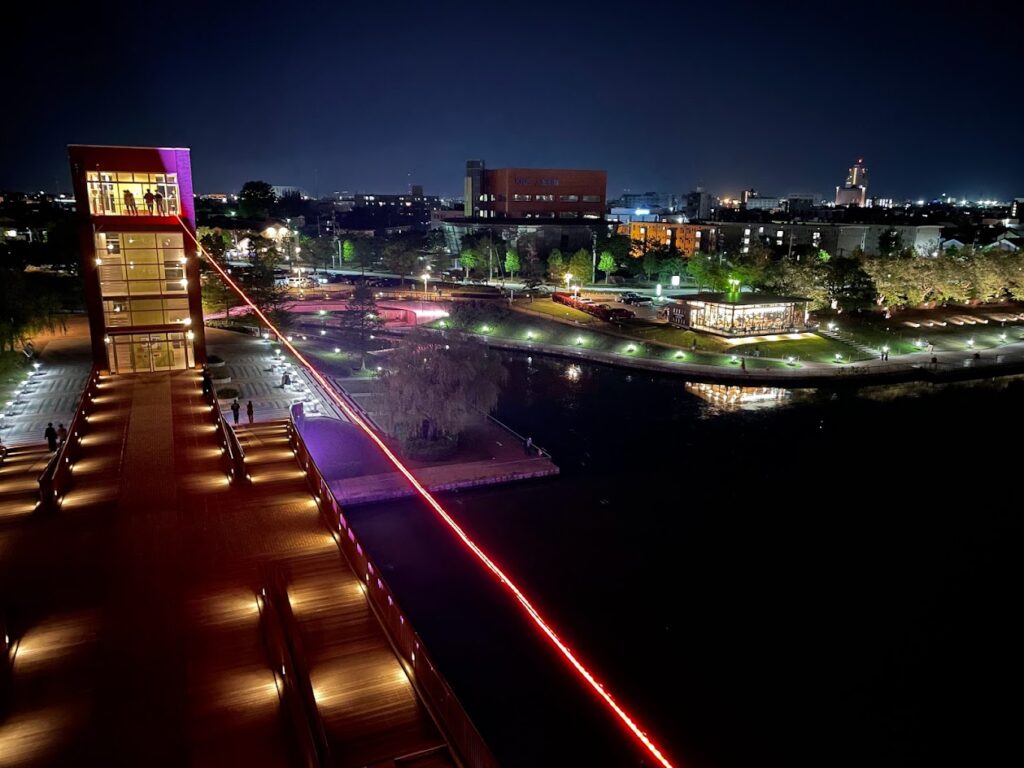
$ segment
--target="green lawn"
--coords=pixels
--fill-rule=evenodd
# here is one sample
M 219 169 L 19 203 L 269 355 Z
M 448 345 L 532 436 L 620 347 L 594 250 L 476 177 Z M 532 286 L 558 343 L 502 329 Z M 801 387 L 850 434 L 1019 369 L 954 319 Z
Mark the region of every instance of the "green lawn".
M 958 325 L 954 318 L 959 315 L 979 317 L 983 312 L 973 312 L 958 308 L 938 308 L 931 310 L 897 315 L 889 320 L 874 316 L 867 317 L 854 315 L 838 316 L 830 321 L 835 323 L 840 335 L 877 349 L 887 344 L 891 355 L 896 355 L 927 350 L 932 343 L 937 351 L 965 351 L 996 348 L 1007 342 L 1019 341 L 1024 334 L 1024 324 L 1019 321 L 1004 324 L 991 319 L 986 323 Z M 905 318 L 921 323 L 921 327 L 916 328 L 906 325 Z M 923 324 L 926 319 L 947 324 L 929 327 Z M 968 343 L 970 339 L 974 342 L 973 347 Z
M 521 306 L 526 310 L 584 324 L 593 324 L 602 322 L 596 318 L 580 310 L 557 303 L 550 299 L 537 299 L 532 302 L 524 302 Z
M 586 327 L 574 328 L 552 320 L 530 317 L 521 313 L 514 313 L 499 323 L 468 329 L 472 332 L 493 338 L 521 341 L 529 341 L 568 348 L 582 348 L 629 358 L 634 358 L 726 366 L 740 366 L 740 353 L 682 350 L 672 349 L 645 343 L 641 340 L 633 341 L 612 336 L 595 329 Z M 780 359 L 758 358 L 747 358 L 746 365 L 751 368 L 773 368 L 786 367 L 787 363 Z M 440 320 L 431 325 L 438 328 L 450 327 L 448 321 Z
M 836 354 L 842 355 L 842 362 L 872 359 L 872 357 L 845 343 L 817 335 L 813 335 L 807 338 L 795 339 L 783 339 L 771 342 L 755 342 L 731 347 L 734 353 L 753 355 L 757 349 L 761 355 L 785 359 L 791 356 L 800 361 L 811 361 L 823 363 L 836 363 Z

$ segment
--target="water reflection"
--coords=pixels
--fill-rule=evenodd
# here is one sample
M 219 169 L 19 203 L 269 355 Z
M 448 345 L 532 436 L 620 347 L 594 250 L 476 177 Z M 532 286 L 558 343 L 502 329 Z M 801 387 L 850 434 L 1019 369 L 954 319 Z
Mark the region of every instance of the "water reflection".
M 686 382 L 685 387 L 688 392 L 724 410 L 733 411 L 777 406 L 786 402 L 792 394 L 790 390 L 773 387 L 757 387 L 706 383 Z

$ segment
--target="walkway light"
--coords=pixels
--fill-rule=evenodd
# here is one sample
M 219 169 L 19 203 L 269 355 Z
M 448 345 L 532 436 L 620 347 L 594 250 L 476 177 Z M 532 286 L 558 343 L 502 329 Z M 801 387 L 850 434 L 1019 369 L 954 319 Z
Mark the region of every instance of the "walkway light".
M 685 355 L 682 351 L 677 351 L 674 356 L 677 360 L 679 360 L 684 359 Z
M 41 366 L 40 362 L 37 361 L 33 363 L 33 367 L 37 372 Z
M 735 363 L 734 364 L 738 362 L 738 356 L 734 354 L 732 355 L 731 356 L 731 363 Z
M 326 330 L 325 329 L 321 329 L 320 331 L 320 335 L 323 336 L 327 335 L 326 334 Z
M 320 310 L 319 311 L 319 315 L 322 316 L 326 315 L 326 310 L 322 309 Z
M 535 335 L 533 331 L 529 331 L 525 334 L 528 340 L 533 340 Z
M 791 355 L 786 357 L 786 361 L 789 366 L 795 365 L 795 357 Z
M 836 362 L 840 362 L 842 359 L 842 354 L 837 352 L 834 356 L 836 361 Z
M 887 345 L 883 345 L 881 349 L 882 352 L 887 354 L 890 350 L 889 346 Z
M 999 335 L 1000 340 L 1005 342 L 1007 339 L 1007 333 L 1002 331 Z
M 971 338 L 967 340 L 967 344 L 968 346 L 973 348 L 975 343 L 975 342 L 974 338 Z
M 830 321 L 827 325 L 828 330 L 831 331 L 835 331 L 837 326 L 835 322 Z
M 634 353 L 636 350 L 636 346 L 633 344 L 629 344 L 627 347 L 627 352 L 630 353 Z
M 341 351 L 339 347 L 335 347 L 334 349 L 334 353 L 336 354 L 340 354 Z
M 583 345 L 584 341 L 583 337 L 582 336 L 578 336 L 575 341 L 576 345 L 579 346 Z
M 482 332 L 485 333 L 489 333 L 491 330 L 490 326 L 486 324 L 482 326 Z

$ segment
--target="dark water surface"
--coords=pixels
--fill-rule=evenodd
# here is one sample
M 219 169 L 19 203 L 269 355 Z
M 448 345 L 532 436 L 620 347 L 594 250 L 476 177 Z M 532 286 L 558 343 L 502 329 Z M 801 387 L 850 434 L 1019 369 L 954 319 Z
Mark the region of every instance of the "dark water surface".
M 920 386 L 839 393 L 746 392 L 761 408 L 734 411 L 720 401 L 734 393 L 688 387 L 679 379 L 514 355 L 497 416 L 551 451 L 563 472 L 559 479 L 452 495 L 443 502 L 478 542 L 501 562 L 623 704 L 631 709 L 679 766 L 869 766 L 1021 764 L 1022 667 L 1021 458 L 1024 382 L 1014 380 L 939 388 Z M 504 766 L 651 765 L 496 585 L 421 503 L 410 501 L 351 510 L 349 516 L 461 699 Z

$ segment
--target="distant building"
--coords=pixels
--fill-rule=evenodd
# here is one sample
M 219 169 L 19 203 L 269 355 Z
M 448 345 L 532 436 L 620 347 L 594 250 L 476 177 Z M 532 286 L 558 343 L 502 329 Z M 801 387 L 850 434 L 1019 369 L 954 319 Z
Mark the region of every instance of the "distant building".
M 760 210 L 773 212 L 785 210 L 786 206 L 785 201 L 777 197 L 750 197 L 744 205 L 746 210 Z
M 466 195 L 464 213 L 466 217 L 487 219 L 602 220 L 605 212 L 607 176 L 606 171 L 556 169 L 504 168 L 487 170 L 481 160 L 469 160 L 466 165 L 464 184 Z
M 842 187 L 836 187 L 835 206 L 865 207 L 867 198 L 867 170 L 863 163 L 863 159 L 859 159 L 849 170 L 846 182 Z
M 631 251 L 633 256 L 640 256 L 650 247 L 669 248 L 688 258 L 700 251 L 708 252 L 714 250 L 717 230 L 715 226 L 698 224 L 667 222 L 641 222 L 635 221 L 625 225 L 620 225 L 617 233 L 628 236 L 633 244 Z
M 305 190 L 299 187 L 290 185 L 272 185 L 272 189 L 276 197 L 280 199 L 284 197 L 297 195 L 303 198 L 309 198 Z
M 695 220 L 706 220 L 711 217 L 712 211 L 715 206 L 715 201 L 712 195 L 699 186 L 693 191 L 689 192 L 686 196 L 685 206 L 683 211 L 688 219 Z
M 899 234 L 902 247 L 911 248 L 921 254 L 934 252 L 940 243 L 942 227 L 938 225 L 844 224 L 821 222 L 790 222 L 721 222 L 716 225 L 718 249 L 728 253 L 748 253 L 753 246 L 767 247 L 779 253 L 790 253 L 798 249 L 821 249 L 834 256 L 848 256 L 858 248 L 868 255 L 877 255 L 880 235 L 893 229 Z
M 188 149 L 71 145 L 69 151 L 72 178 L 77 204 L 82 258 L 81 269 L 95 365 L 120 374 L 191 368 L 206 361 L 191 173 Z

